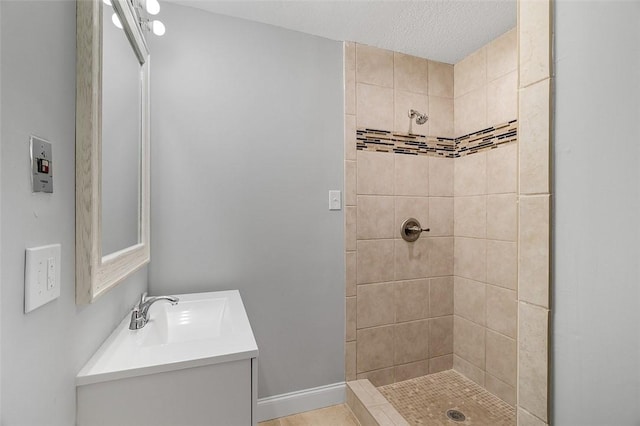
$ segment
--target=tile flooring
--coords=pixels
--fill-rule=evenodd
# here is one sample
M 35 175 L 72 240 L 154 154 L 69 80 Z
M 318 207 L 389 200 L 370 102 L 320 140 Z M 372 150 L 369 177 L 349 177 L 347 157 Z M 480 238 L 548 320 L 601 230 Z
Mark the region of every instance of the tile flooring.
M 464 425 L 487 426 L 516 426 L 515 409 L 473 382 L 452 370 L 443 372 L 438 373 L 380 387 L 378 389 L 406 420 L 410 425 L 450 426 L 455 424 Z M 450 409 L 460 410 L 466 417 L 466 421 L 454 422 L 447 418 L 446 413 Z
M 349 408 L 344 404 L 333 406 L 272 420 L 257 424 L 260 426 L 359 426 L 359 423 Z

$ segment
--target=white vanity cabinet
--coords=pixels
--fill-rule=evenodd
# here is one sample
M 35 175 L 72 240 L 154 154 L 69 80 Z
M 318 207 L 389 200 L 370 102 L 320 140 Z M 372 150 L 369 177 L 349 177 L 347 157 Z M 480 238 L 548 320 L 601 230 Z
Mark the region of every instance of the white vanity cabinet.
M 161 425 L 172 426 L 197 426 L 226 425 L 231 426 L 254 425 L 255 408 L 253 403 L 256 399 L 253 383 L 252 365 L 257 359 L 243 360 L 165 372 L 86 385 L 77 387 L 77 424 L 81 426 L 107 425 L 129 426 Z
M 125 318 L 76 377 L 77 405 L 77 425 L 82 426 L 158 426 L 233 426 L 256 425 L 257 393 L 257 363 L 258 349 L 238 291 L 176 295 L 180 300 L 177 305 L 157 302 L 150 309 L 150 320 L 141 330 L 129 330 L 129 317 Z

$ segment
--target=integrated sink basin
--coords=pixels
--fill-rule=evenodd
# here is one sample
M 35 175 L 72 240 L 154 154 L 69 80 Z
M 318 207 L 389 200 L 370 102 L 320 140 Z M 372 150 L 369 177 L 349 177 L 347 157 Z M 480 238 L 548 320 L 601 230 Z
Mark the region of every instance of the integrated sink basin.
M 179 298 L 179 302 L 175 305 L 162 301 L 154 303 L 149 310 L 149 322 L 140 330 L 128 330 L 129 316 L 125 318 L 79 373 L 76 380 L 78 386 L 102 381 L 155 373 L 159 372 L 257 357 L 258 350 L 239 292 L 234 290 L 228 291 L 174 295 Z
M 144 328 L 138 331 L 142 335 L 141 340 L 142 344 L 147 346 L 171 344 L 175 343 L 202 340 L 218 339 L 224 335 L 230 336 L 234 331 L 230 310 L 228 298 L 224 297 L 188 298 L 183 295 L 178 303 L 174 305 L 166 302 L 156 302 L 150 309 L 150 320 Z

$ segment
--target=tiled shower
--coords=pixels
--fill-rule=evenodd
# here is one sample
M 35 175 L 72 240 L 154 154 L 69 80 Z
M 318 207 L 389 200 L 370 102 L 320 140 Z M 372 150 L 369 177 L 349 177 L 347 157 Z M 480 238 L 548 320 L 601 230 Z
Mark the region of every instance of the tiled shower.
M 346 313 L 346 381 L 368 378 L 376 387 L 450 369 L 456 370 L 513 406 L 516 394 L 517 266 L 517 62 L 516 31 L 512 29 L 453 66 L 354 43 L 345 43 L 345 95 Z M 409 217 L 417 218 L 428 231 L 412 244 L 401 239 L 400 224 Z M 407 116 L 410 108 L 429 115 L 427 123 L 421 126 Z

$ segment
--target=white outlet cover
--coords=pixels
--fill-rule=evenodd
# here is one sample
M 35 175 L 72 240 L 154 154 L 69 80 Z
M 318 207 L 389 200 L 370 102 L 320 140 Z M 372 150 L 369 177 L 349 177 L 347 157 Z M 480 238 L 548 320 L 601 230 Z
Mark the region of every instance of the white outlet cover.
M 25 270 L 25 299 L 24 310 L 26 314 L 60 296 L 61 274 L 61 245 L 59 244 L 45 246 L 26 249 Z M 51 259 L 53 259 L 53 266 L 50 271 Z

